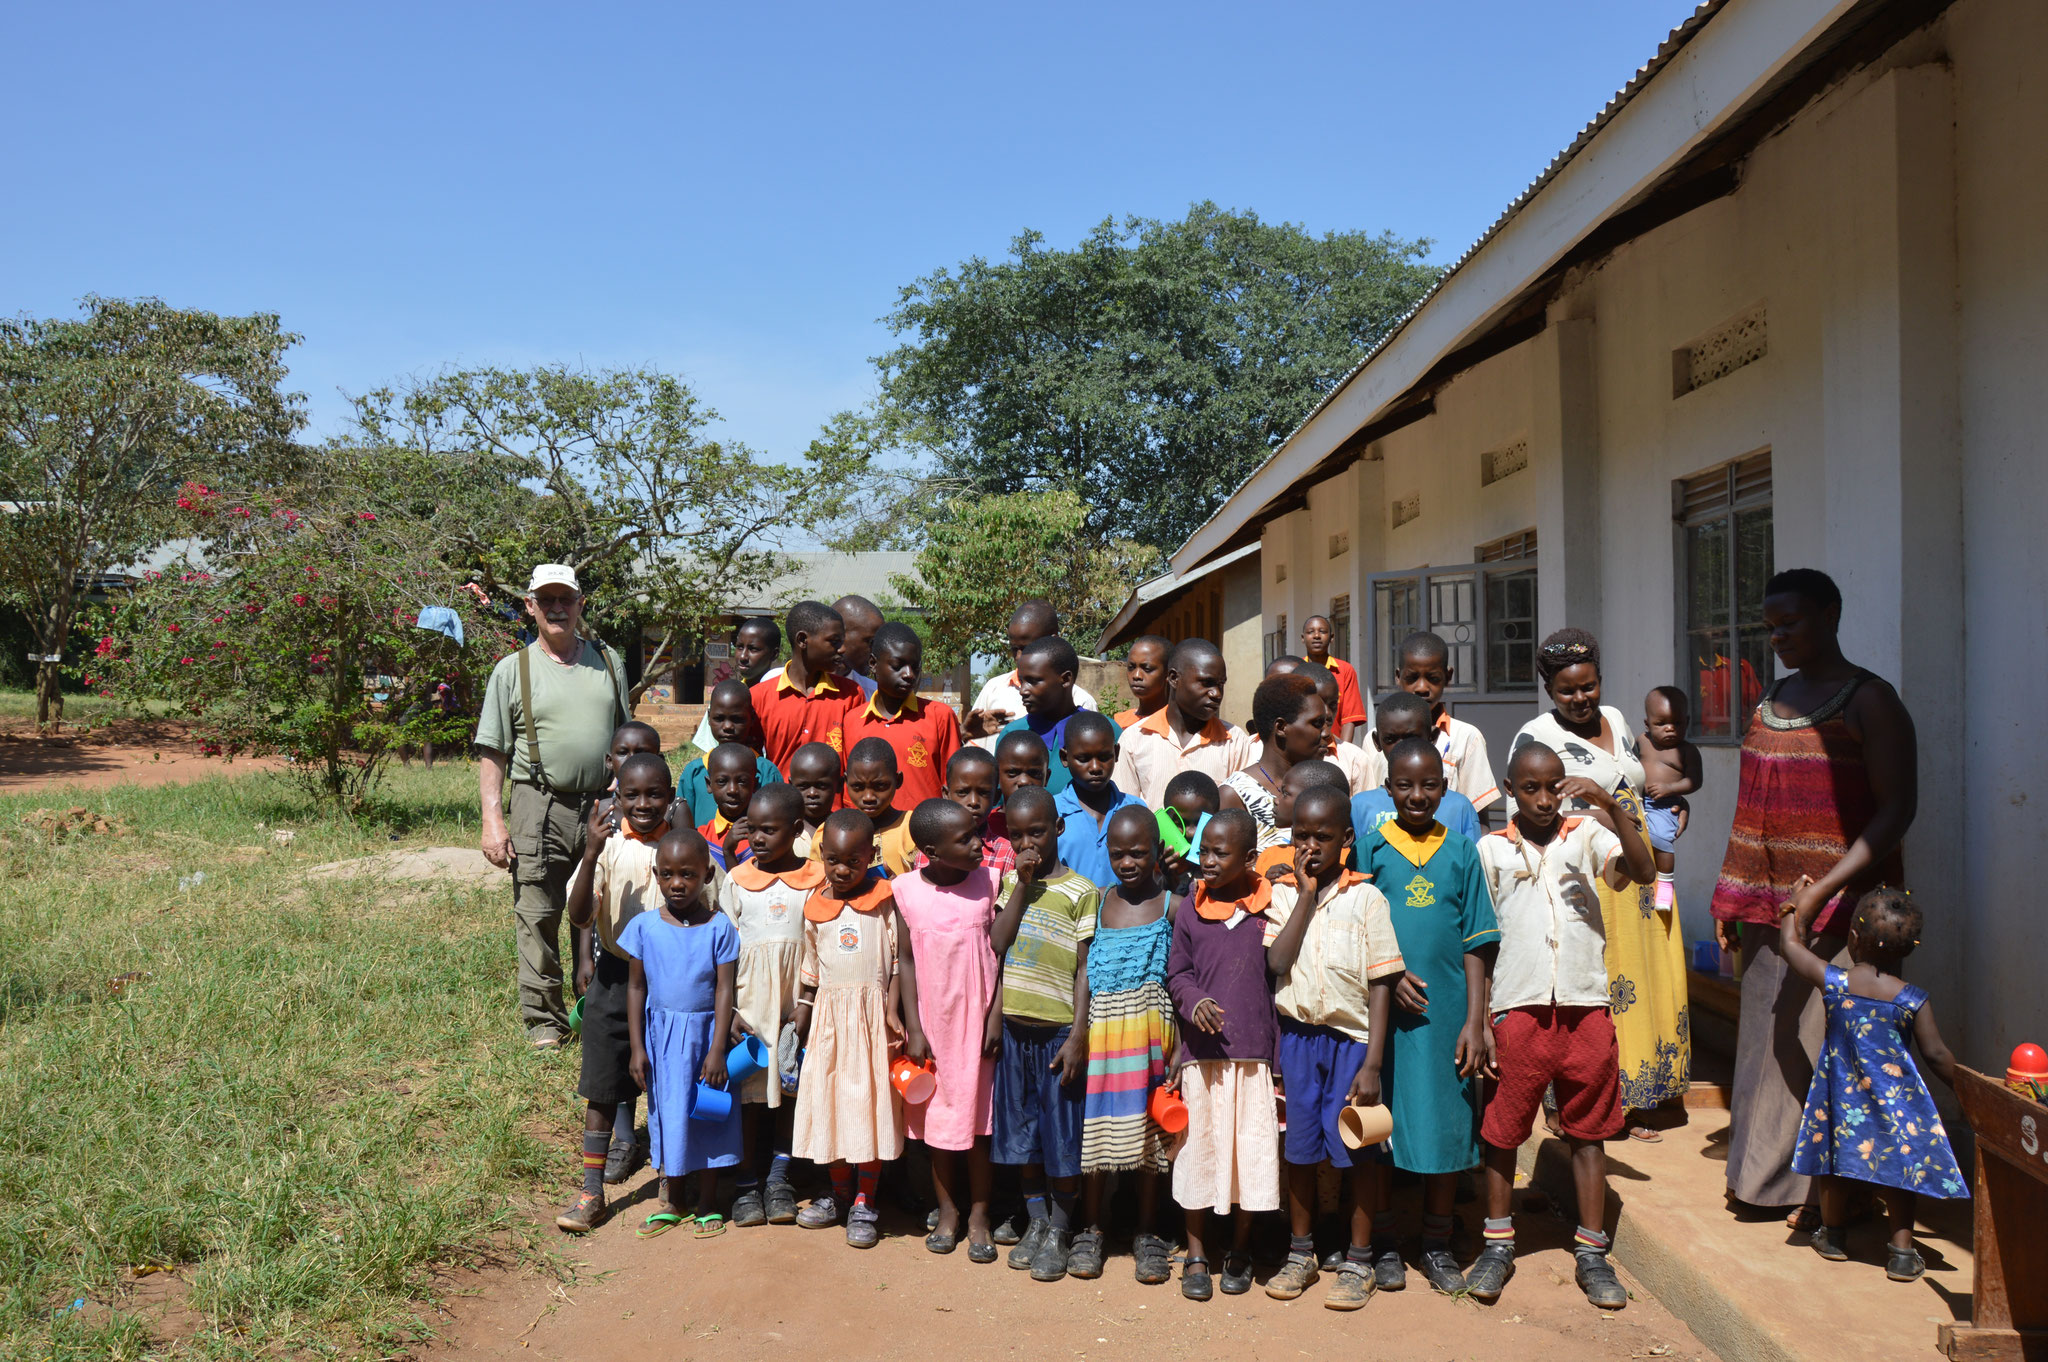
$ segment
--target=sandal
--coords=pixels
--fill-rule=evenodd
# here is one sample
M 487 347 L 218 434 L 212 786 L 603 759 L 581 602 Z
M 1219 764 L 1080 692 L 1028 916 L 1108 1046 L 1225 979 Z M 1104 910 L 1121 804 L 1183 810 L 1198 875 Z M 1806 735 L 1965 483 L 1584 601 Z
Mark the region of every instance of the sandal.
M 1661 1133 L 1652 1128 L 1641 1125 L 1629 1126 L 1627 1133 L 1628 1138 L 1645 1143 L 1661 1143 L 1663 1139 Z
M 1797 1207 L 1786 1217 L 1785 1224 L 1789 1230 L 1810 1232 L 1821 1228 L 1822 1223 L 1818 1206 L 1810 1203 Z
M 657 1203 L 656 1209 L 647 1216 L 641 1228 L 636 1231 L 636 1238 L 651 1239 L 658 1237 L 684 1223 L 685 1218 L 667 1203 Z
M 715 1212 L 698 1215 L 695 1219 L 694 1237 L 698 1239 L 707 1239 L 721 1235 L 726 1230 L 726 1222 L 724 1216 Z

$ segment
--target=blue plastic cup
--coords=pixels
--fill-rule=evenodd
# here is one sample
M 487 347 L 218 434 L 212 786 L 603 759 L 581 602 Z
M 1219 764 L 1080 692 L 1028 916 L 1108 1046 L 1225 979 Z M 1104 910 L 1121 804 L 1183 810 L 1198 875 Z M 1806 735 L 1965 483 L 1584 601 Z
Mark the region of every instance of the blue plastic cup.
M 727 1055 L 727 1069 L 729 1085 L 736 1085 L 767 1067 L 770 1059 L 767 1045 L 758 1036 L 746 1035 Z
M 731 1092 L 699 1082 L 695 1086 L 690 1112 L 691 1119 L 712 1123 L 720 1123 L 730 1118 L 734 1108 L 734 1100 Z

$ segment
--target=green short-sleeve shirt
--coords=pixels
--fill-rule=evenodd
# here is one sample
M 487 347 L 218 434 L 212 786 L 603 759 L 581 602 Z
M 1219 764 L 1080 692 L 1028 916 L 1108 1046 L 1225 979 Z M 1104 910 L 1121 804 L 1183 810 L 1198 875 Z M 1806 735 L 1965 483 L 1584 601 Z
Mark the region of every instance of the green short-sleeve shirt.
M 1006 1018 L 1063 1026 L 1074 1022 L 1074 984 L 1079 965 L 1079 944 L 1093 938 L 1101 893 L 1083 876 L 1068 869 L 1063 875 L 1042 880 L 1032 887 L 1016 938 L 1003 960 L 1002 1009 Z M 1016 882 L 1015 872 L 1004 875 L 996 902 L 1000 912 Z
M 566 667 L 536 645 L 530 645 L 529 671 L 536 732 L 547 785 L 560 793 L 586 793 L 602 790 L 610 781 L 604 761 L 614 729 L 622 720 L 623 706 L 601 653 L 586 640 L 575 664 Z M 523 714 L 520 709 L 519 653 L 500 659 L 489 678 L 475 741 L 478 746 L 510 755 L 510 777 L 516 782 L 532 782 Z

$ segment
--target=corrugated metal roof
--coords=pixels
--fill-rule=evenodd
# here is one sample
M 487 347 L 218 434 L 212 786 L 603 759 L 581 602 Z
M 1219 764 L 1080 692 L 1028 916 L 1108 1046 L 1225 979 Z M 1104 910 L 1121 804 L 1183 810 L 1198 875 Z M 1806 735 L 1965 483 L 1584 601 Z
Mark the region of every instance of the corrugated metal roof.
M 1637 72 L 1545 167 L 1484 232 L 1446 269 L 1435 284 L 1343 375 L 1288 434 L 1260 466 L 1252 470 L 1203 526 L 1214 521 L 1232 499 L 1368 366 L 1442 290 L 1446 283 L 1513 219 L 1664 68 L 1729 0 L 1703 0 L 1690 16 L 1675 27 Z

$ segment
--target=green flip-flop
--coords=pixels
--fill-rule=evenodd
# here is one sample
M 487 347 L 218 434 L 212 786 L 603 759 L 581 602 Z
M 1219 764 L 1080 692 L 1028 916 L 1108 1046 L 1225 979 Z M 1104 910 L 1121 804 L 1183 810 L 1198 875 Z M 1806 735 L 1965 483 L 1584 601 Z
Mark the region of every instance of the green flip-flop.
M 641 1239 L 651 1239 L 662 1235 L 684 1223 L 686 1218 L 671 1209 L 658 1209 L 648 1215 L 635 1236 Z
M 716 1237 L 724 1232 L 726 1227 L 725 1216 L 714 1212 L 696 1217 L 694 1237 L 701 1239 Z

